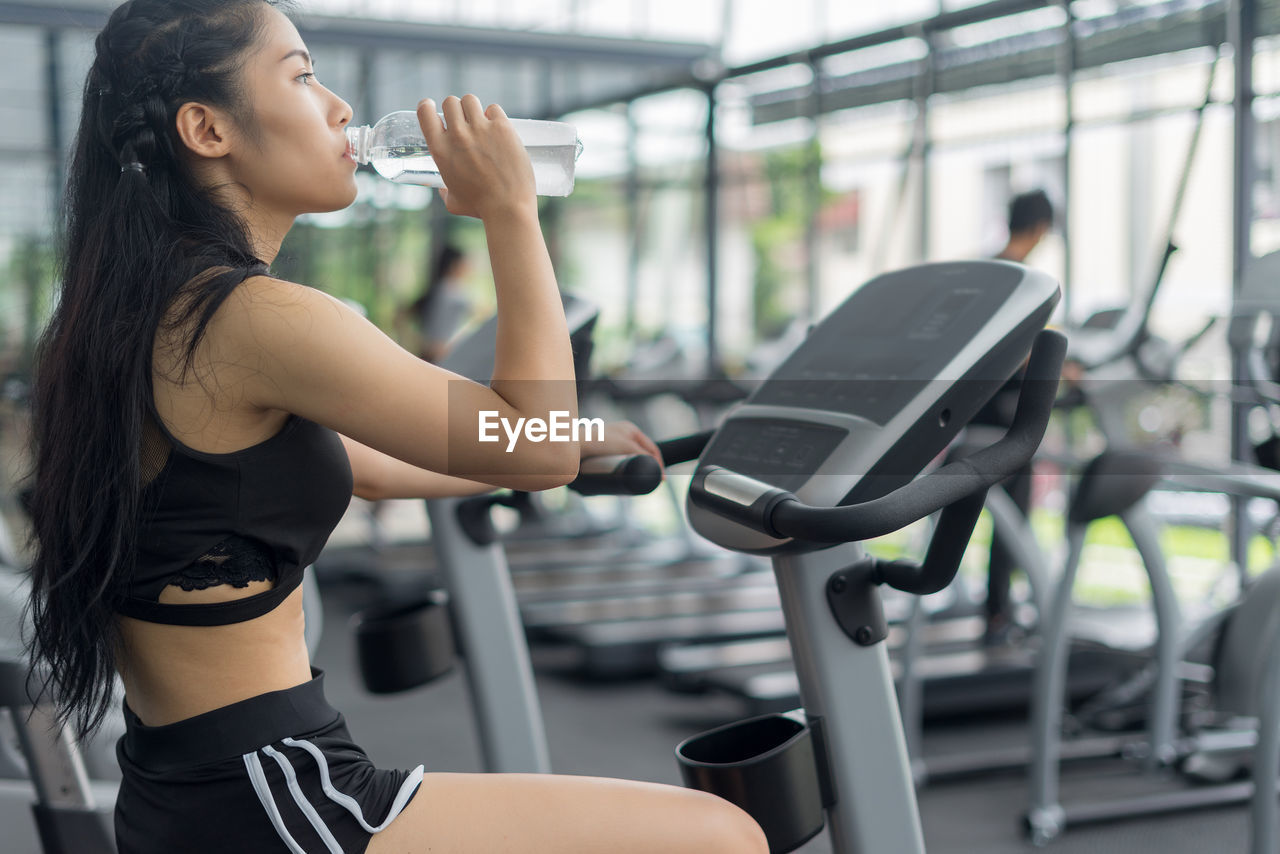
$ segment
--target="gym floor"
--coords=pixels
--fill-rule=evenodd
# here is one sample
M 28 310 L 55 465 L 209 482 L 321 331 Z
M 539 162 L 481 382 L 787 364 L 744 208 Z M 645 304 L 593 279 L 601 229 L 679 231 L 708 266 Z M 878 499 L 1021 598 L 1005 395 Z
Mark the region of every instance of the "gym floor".
M 566 658 L 555 649 L 534 648 L 534 661 L 553 768 L 558 773 L 623 777 L 675 784 L 680 780 L 672 749 L 686 736 L 745 716 L 738 702 L 725 696 L 676 695 L 649 681 L 591 684 L 566 675 Z M 459 669 L 433 684 L 397 696 L 376 697 L 364 692 L 355 669 L 354 642 L 347 622 L 361 604 L 361 592 L 325 589 L 325 628 L 315 664 L 325 670 L 329 701 L 344 711 L 353 734 L 379 765 L 411 768 L 421 762 L 433 771 L 479 771 L 481 761 L 462 674 Z M 1025 799 L 1025 782 L 1019 774 L 937 784 L 921 791 L 920 799 L 925 836 L 930 853 L 971 852 L 1002 854 L 1037 851 L 1020 833 L 1019 822 Z M 1046 850 L 1068 854 L 1150 851 L 1165 854 L 1245 851 L 1247 839 L 1247 810 L 1243 807 L 1195 811 L 1071 830 Z M 1089 770 L 1074 766 L 1064 773 L 1063 799 L 1094 799 L 1148 792 L 1162 784 L 1112 762 Z M 962 750 L 1024 738 L 1016 720 L 984 721 L 931 726 L 926 733 L 927 751 Z M 799 850 L 805 854 L 826 854 L 832 850 L 824 832 Z

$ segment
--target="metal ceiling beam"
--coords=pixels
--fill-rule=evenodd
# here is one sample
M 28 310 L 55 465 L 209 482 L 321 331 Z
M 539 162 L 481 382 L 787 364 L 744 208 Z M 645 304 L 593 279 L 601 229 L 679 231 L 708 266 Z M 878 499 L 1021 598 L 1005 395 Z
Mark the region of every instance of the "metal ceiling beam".
M 794 64 L 810 63 L 834 56 L 854 51 L 997 19 L 1054 5 L 1054 0 L 993 0 L 986 3 L 954 11 L 944 12 L 916 22 L 900 25 L 740 66 L 726 70 L 724 77 L 737 77 L 772 70 Z
M 992 0 L 986 3 L 955 11 L 942 13 L 927 19 L 805 49 L 734 67 L 719 66 L 709 57 L 695 64 L 686 73 L 674 73 L 664 80 L 599 97 L 594 97 L 568 106 L 565 112 L 593 109 L 616 103 L 626 103 L 641 98 L 683 88 L 704 90 L 725 80 L 799 64 L 810 64 L 831 56 L 967 25 L 996 19 L 1052 5 L 1056 0 Z
M 308 43 L 322 43 L 387 50 L 396 49 L 423 53 L 479 55 L 509 58 L 540 58 L 562 63 L 584 63 L 651 68 L 687 68 L 713 50 L 711 45 L 563 34 L 533 33 L 523 31 L 450 26 L 303 15 L 298 18 L 299 32 Z
M 1121 12 L 1112 18 L 1080 22 L 1075 29 L 1075 70 L 1089 69 L 1127 60 L 1222 44 L 1226 37 L 1226 21 L 1222 5 L 1175 11 L 1184 4 L 1174 2 Z M 936 93 L 957 93 L 980 87 L 1051 76 L 1060 73 L 1063 29 L 1052 28 L 970 47 L 939 49 Z M 824 109 L 831 111 L 912 98 L 913 82 L 921 65 L 911 60 L 829 79 L 823 98 Z M 804 85 L 757 95 L 750 99 L 755 125 L 803 116 L 809 87 Z M 1267 21 L 1273 27 L 1262 31 L 1275 33 L 1276 17 Z
M 541 58 L 568 63 L 595 63 L 616 66 L 687 69 L 695 62 L 707 56 L 715 47 L 707 44 L 531 32 L 501 29 L 437 25 L 426 23 L 301 14 L 296 19 L 300 33 L 307 42 L 361 48 L 516 58 Z M 49 4 L 0 0 L 0 25 L 32 26 L 45 28 L 98 30 L 105 24 L 110 10 L 102 6 Z

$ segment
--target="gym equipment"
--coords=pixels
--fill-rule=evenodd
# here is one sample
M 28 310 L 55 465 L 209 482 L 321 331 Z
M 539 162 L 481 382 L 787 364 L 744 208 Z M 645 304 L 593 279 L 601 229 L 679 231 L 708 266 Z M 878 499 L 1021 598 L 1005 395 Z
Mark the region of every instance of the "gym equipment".
M 776 586 L 765 560 L 719 549 L 694 536 L 686 527 L 677 541 L 684 546 L 674 561 L 593 588 L 577 585 L 556 590 L 548 596 L 522 598 L 521 614 L 531 637 L 575 650 L 577 673 L 591 679 L 613 679 L 652 675 L 656 671 L 662 650 L 674 642 L 729 637 L 751 637 L 782 631 Z M 690 423 L 709 424 L 725 407 L 746 397 L 748 389 L 723 376 L 706 377 L 674 340 L 665 337 L 646 349 L 621 374 L 592 381 L 591 390 L 622 409 L 627 417 L 654 433 L 651 406 L 665 398 L 678 398 L 695 413 Z M 669 479 L 665 492 L 679 516 L 681 500 Z
M 102 806 L 114 802 L 116 782 L 91 780 L 86 758 L 97 765 L 114 761 L 114 739 L 109 726 L 87 749 L 67 732 L 53 729 L 53 710 L 47 701 L 34 705 L 29 695 L 28 667 L 22 656 L 20 603 L 28 597 L 28 581 L 18 573 L 16 565 L 0 561 L 0 602 L 6 606 L 0 614 L 0 723 L 8 724 L 0 732 L 0 765 L 6 772 L 0 783 L 0 826 L 17 819 L 17 814 L 29 810 L 44 854 L 110 854 L 115 851 L 114 836 Z M 7 526 L 0 519 L 0 541 L 12 543 Z M 14 756 L 7 739 L 11 730 L 18 748 Z M 16 551 L 6 556 L 16 561 Z
M 918 601 L 892 603 L 891 620 L 905 624 L 906 630 L 890 640 L 891 648 L 901 648 L 899 680 L 913 755 L 918 755 L 920 721 L 926 714 L 976 711 L 1029 702 L 1035 658 L 1029 650 L 988 650 L 980 648 L 981 622 L 978 617 L 929 624 Z M 1123 446 L 1125 405 L 1132 396 L 1133 380 L 1153 384 L 1171 382 L 1176 361 L 1208 331 L 1209 325 L 1176 347 L 1148 334 L 1147 322 L 1175 248 L 1174 232 L 1183 204 L 1188 174 L 1197 153 L 1204 110 L 1212 84 L 1212 72 L 1182 167 L 1153 279 L 1143 295 L 1123 310 L 1105 314 L 1070 335 L 1069 355 L 1091 372 L 1084 385 L 1088 403 L 1110 443 Z M 707 686 L 742 697 L 751 709 L 762 710 L 790 706 L 798 697 L 798 680 L 786 663 L 790 650 L 778 634 L 782 628 L 776 612 L 753 615 L 737 615 L 724 630 L 726 637 L 747 638 L 720 645 L 709 637 L 667 648 L 661 655 L 660 668 L 668 682 L 682 687 Z M 997 490 L 987 497 L 987 507 L 1006 544 L 1019 551 L 1018 565 L 1029 575 L 1032 605 L 1041 614 L 1048 599 L 1044 561 L 1022 515 Z M 1083 697 L 1111 682 L 1134 665 L 1130 656 L 1085 638 L 1073 652 L 1070 695 Z M 992 767 L 1009 767 L 1026 761 L 1026 753 L 974 763 L 954 757 L 931 768 L 916 762 L 921 779 Z M 941 648 L 942 655 L 928 655 L 927 647 Z
M 456 498 L 427 500 L 427 509 L 443 587 L 448 591 L 457 640 L 467 660 L 467 682 L 478 724 L 484 765 L 491 771 L 548 772 L 550 768 L 545 733 L 525 641 L 520 631 L 510 577 L 502 547 L 490 528 L 465 528 L 459 514 L 474 506 Z M 493 373 L 498 326 L 495 316 L 453 350 L 444 365 L 462 376 L 487 385 Z M 565 294 L 564 305 L 571 337 L 575 336 L 575 363 L 585 363 L 590 346 L 581 344 L 594 325 L 597 311 L 591 305 Z
M 1280 252 L 1274 252 L 1260 258 L 1251 259 L 1243 278 L 1241 291 L 1235 297 L 1227 336 L 1233 352 L 1245 354 L 1241 361 L 1242 375 L 1235 378 L 1238 393 L 1245 403 L 1255 404 L 1267 414 L 1271 435 L 1254 447 L 1259 463 L 1273 470 L 1280 469 L 1280 435 L 1275 416 L 1280 402 L 1280 331 L 1280 295 L 1276 291 L 1275 284 L 1280 273 Z
M 490 771 L 539 773 L 551 771 L 544 726 L 504 548 L 489 515 L 494 506 L 514 501 L 504 493 L 464 498 L 431 499 L 426 502 L 440 581 L 447 594 L 449 631 L 441 622 L 443 600 L 438 596 L 365 614 L 359 629 L 369 650 L 383 649 L 384 654 L 361 657 L 368 665 L 365 680 L 378 690 L 392 691 L 418 685 L 447 669 L 451 634 L 464 657 L 467 685 L 476 719 L 484 765 Z M 639 494 L 656 489 L 662 474 L 657 462 L 646 455 L 625 457 L 595 457 L 584 462 L 571 488 L 582 495 Z M 486 384 L 492 376 L 497 329 L 495 318 L 478 329 L 452 352 L 444 366 L 463 376 Z M 564 295 L 566 317 L 575 348 L 575 361 L 584 361 L 597 310 L 584 301 Z M 394 658 L 384 655 L 390 647 L 399 651 Z M 423 667 L 423 657 L 433 658 L 431 666 Z
M 924 718 L 1029 706 L 1036 660 L 1035 642 L 1018 646 L 987 647 L 983 642 L 984 622 L 978 610 L 952 605 L 928 615 L 920 597 L 903 597 L 884 601 L 892 632 L 887 641 L 917 782 L 1025 766 L 1031 758 L 1026 747 L 970 754 L 961 752 L 925 759 L 921 745 Z M 790 646 L 783 636 L 780 613 L 751 615 L 760 631 L 750 638 L 722 643 L 706 640 L 668 645 L 659 653 L 660 671 L 668 685 L 683 691 L 711 689 L 742 698 L 751 713 L 778 711 L 793 707 L 799 700 L 799 683 L 791 662 Z M 1146 641 L 1138 637 L 1116 647 L 1114 626 L 1105 634 L 1082 631 L 1073 646 L 1068 691 L 1072 698 L 1083 698 L 1128 675 L 1142 663 L 1137 651 Z M 1002 546 L 1012 549 L 1029 582 L 1028 625 L 1044 611 L 1049 594 L 1049 570 L 1027 521 L 1002 489 L 987 494 L 986 505 Z M 950 457 L 963 456 L 999 436 L 993 427 L 969 428 L 950 450 Z
M 1026 827 L 1034 843 L 1044 845 L 1073 825 L 1254 800 L 1252 853 L 1275 851 L 1275 797 L 1280 766 L 1263 759 L 1276 744 L 1271 734 L 1280 724 L 1280 698 L 1274 690 L 1280 667 L 1272 653 L 1280 639 L 1280 627 L 1273 617 L 1280 612 L 1280 569 L 1273 569 L 1249 585 L 1235 607 L 1212 616 L 1187 631 L 1161 554 L 1155 525 L 1141 501 L 1156 486 L 1210 491 L 1280 502 L 1280 486 L 1256 470 L 1237 465 L 1223 472 L 1150 452 L 1106 451 L 1089 465 L 1095 477 L 1084 481 L 1068 512 L 1068 555 L 1051 608 L 1044 617 L 1043 643 L 1032 712 L 1032 758 Z M 1064 628 L 1072 607 L 1072 593 L 1088 523 L 1109 515 L 1119 515 L 1132 537 L 1151 585 L 1158 634 L 1152 662 L 1133 682 L 1138 691 L 1150 690 L 1146 739 L 1125 744 L 1122 755 L 1142 758 L 1147 769 L 1183 766 L 1194 756 L 1201 766 L 1216 753 L 1244 750 L 1257 744 L 1259 756 L 1253 764 L 1254 780 L 1215 786 L 1203 785 L 1077 804 L 1062 804 L 1059 798 L 1059 756 L 1072 743 L 1061 740 L 1062 686 L 1065 677 Z M 1217 637 L 1211 686 L 1218 718 L 1229 717 L 1228 725 L 1179 731 L 1183 661 L 1191 651 Z M 1113 693 L 1123 694 L 1130 686 L 1122 686 Z
M 1110 496 L 1089 491 L 1085 482 L 1073 502 L 1068 527 L 1069 553 L 1052 611 L 1046 616 L 1044 653 L 1037 676 L 1037 702 L 1033 709 L 1033 754 L 1026 825 L 1033 842 L 1043 846 L 1073 825 L 1251 800 L 1252 852 L 1276 851 L 1277 833 L 1276 788 L 1280 754 L 1280 698 L 1276 692 L 1280 671 L 1273 652 L 1279 639 L 1275 616 L 1280 610 L 1280 568 L 1251 580 L 1237 548 L 1237 566 L 1243 592 L 1237 603 L 1187 631 L 1182 624 L 1151 520 L 1140 501 L 1158 483 L 1182 489 L 1216 491 L 1233 497 L 1238 514 L 1246 499 L 1266 499 L 1280 506 L 1280 491 L 1270 471 L 1239 463 L 1215 470 L 1163 455 L 1129 452 L 1106 452 L 1090 465 L 1109 477 Z M 1223 779 L 1243 768 L 1219 757 L 1254 749 L 1253 780 L 1157 792 L 1093 803 L 1063 804 L 1058 796 L 1059 756 L 1074 743 L 1061 740 L 1061 685 L 1066 667 L 1061 654 L 1063 625 L 1071 609 L 1071 593 L 1087 523 L 1111 512 L 1119 515 L 1129 529 L 1151 582 L 1158 632 L 1155 661 L 1133 682 L 1139 692 L 1149 687 L 1151 711 L 1146 741 L 1127 746 L 1126 753 L 1143 757 L 1147 768 L 1177 767 L 1197 780 L 1207 767 Z M 1236 352 L 1247 352 L 1246 374 L 1235 380 L 1258 403 L 1271 406 L 1278 398 L 1255 333 L 1262 317 L 1277 308 L 1272 292 L 1280 254 L 1254 260 L 1247 271 L 1228 334 Z M 1208 642 L 1216 642 L 1210 686 L 1218 717 L 1229 716 L 1228 725 L 1178 731 L 1180 671 L 1185 656 Z M 1124 695 L 1131 687 L 1123 684 L 1113 693 Z
M 491 771 L 546 772 L 551 771 L 542 717 L 503 545 L 487 513 L 502 500 L 500 496 L 481 496 L 467 499 L 431 499 L 427 503 L 442 584 L 448 594 L 449 614 L 464 661 L 468 688 L 476 718 L 485 768 Z M 578 479 L 570 486 L 586 494 L 625 493 L 656 488 L 661 476 L 658 463 L 648 456 L 629 457 L 600 457 L 584 462 Z
M 47 854 L 108 854 L 115 851 L 114 836 L 108 825 L 109 818 L 99 810 L 103 792 L 89 781 L 79 745 L 69 732 L 54 730 L 52 710 L 44 702 L 33 707 L 27 693 L 28 669 L 25 663 L 4 658 L 0 662 L 0 707 L 10 711 L 10 720 L 18 736 L 36 801 L 30 805 L 43 851 Z M 17 790 L 13 794 L 28 799 L 30 793 Z
M 516 566 L 512 560 L 513 581 L 521 618 L 531 640 L 549 642 L 575 651 L 577 674 L 594 679 L 613 679 L 652 673 L 658 647 L 667 642 L 678 624 L 701 623 L 727 610 L 766 609 L 772 625 L 780 628 L 776 592 L 765 561 L 718 548 L 696 537 L 684 525 L 676 536 L 654 543 L 629 544 L 612 555 L 584 553 L 557 541 L 560 554 L 545 564 Z M 688 427 L 708 422 L 711 412 L 747 395 L 745 389 L 724 378 L 698 379 L 692 372 L 696 370 L 668 338 L 643 350 L 622 374 L 590 381 L 582 391 L 594 404 L 582 408 L 593 413 L 605 408 L 620 408 L 625 416 L 653 433 L 652 407 L 662 402 L 689 409 Z M 662 486 L 676 516 L 682 516 L 681 499 L 670 479 Z
M 821 828 L 792 822 L 794 810 L 774 811 L 789 800 L 783 790 L 753 777 L 751 768 L 778 753 L 814 752 L 810 802 L 815 792 L 826 813 L 836 854 L 909 854 L 924 850 L 911 770 L 884 642 L 887 630 L 878 588 L 883 585 L 921 596 L 949 585 L 982 505 L 983 493 L 1031 459 L 1048 421 L 1065 344 L 1060 334 L 1041 331 L 1058 299 L 1057 285 L 1046 276 L 1009 262 L 985 261 L 927 264 L 880 276 L 864 285 L 814 330 L 802 346 L 721 426 L 701 456 L 687 504 L 695 531 L 727 548 L 772 556 L 805 710 L 794 726 L 748 723 L 687 740 L 677 750 L 687 782 L 728 796 L 761 820 L 773 851 L 788 851 Z M 1032 355 L 1013 427 L 998 443 L 913 481 L 1019 365 L 1030 349 Z M 858 542 L 901 528 L 942 509 L 923 565 L 866 558 Z
M 884 601 L 891 632 L 887 642 L 913 755 L 917 758 L 923 718 L 1025 707 L 1029 703 L 1035 663 L 1035 646 L 986 646 L 983 642 L 984 621 L 977 609 L 954 600 L 929 614 L 918 597 L 893 597 Z M 774 633 L 746 640 L 726 642 L 688 642 L 666 646 L 659 654 L 660 673 L 669 686 L 682 691 L 716 690 L 741 698 L 750 712 L 761 713 L 795 707 L 799 685 L 791 664 L 789 647 L 779 624 Z M 1022 608 L 1036 615 L 1043 611 L 1050 583 L 1046 560 L 1023 515 L 1002 490 L 987 495 L 985 506 L 1004 546 L 1013 550 L 1019 566 L 1025 568 L 1030 594 Z M 1074 648 L 1070 696 L 1085 697 L 1124 675 L 1135 666 L 1132 653 L 1108 646 L 1101 638 L 1081 638 Z M 958 764 L 956 755 L 932 768 L 918 766 L 920 780 L 1009 766 L 1009 758 L 1000 759 L 994 766 Z

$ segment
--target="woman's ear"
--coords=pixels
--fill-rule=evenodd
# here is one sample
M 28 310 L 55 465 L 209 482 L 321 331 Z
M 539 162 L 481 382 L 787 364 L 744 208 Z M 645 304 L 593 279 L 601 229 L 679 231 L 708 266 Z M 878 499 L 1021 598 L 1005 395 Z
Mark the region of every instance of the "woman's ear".
M 208 158 L 218 158 L 223 156 L 229 151 L 230 131 L 229 119 L 224 113 L 197 102 L 187 102 L 180 107 L 176 116 L 176 126 L 179 137 L 187 149 L 196 155 Z

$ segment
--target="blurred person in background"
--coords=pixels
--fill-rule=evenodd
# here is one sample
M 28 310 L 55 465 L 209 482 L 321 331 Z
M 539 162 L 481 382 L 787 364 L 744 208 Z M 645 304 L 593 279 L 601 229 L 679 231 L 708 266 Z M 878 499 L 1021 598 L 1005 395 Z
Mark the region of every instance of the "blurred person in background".
M 1011 580 L 1015 565 L 998 533 L 993 533 L 989 559 L 987 598 L 985 604 L 985 626 L 984 642 L 992 647 L 1021 640 L 1021 631 L 1014 617 L 1011 596 Z M 1054 209 L 1046 192 L 1040 188 L 1014 196 L 1008 206 L 1008 239 L 1004 248 L 996 255 L 997 259 L 1023 263 L 1054 226 Z M 969 423 L 1007 429 L 1011 424 L 1022 382 L 1022 370 L 1007 382 Z M 1001 484 L 1023 515 L 1030 513 L 1032 493 L 1032 467 L 1030 463 Z
M 473 267 L 463 250 L 452 244 L 445 244 L 436 260 L 425 292 L 409 306 L 410 319 L 419 332 L 419 354 L 422 359 L 438 364 L 448 354 L 452 341 L 467 321 L 473 309 L 473 301 L 467 292 L 467 280 Z

